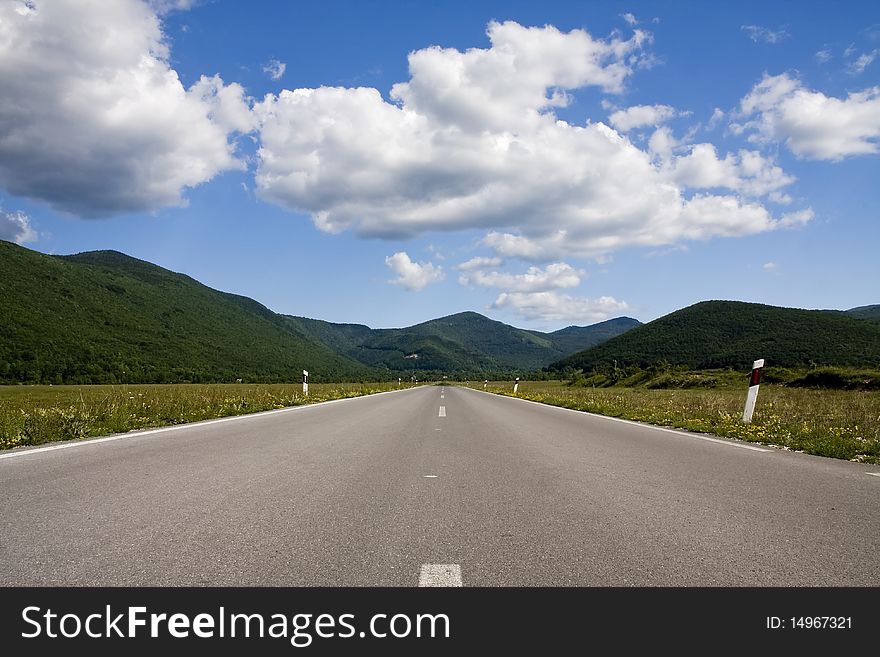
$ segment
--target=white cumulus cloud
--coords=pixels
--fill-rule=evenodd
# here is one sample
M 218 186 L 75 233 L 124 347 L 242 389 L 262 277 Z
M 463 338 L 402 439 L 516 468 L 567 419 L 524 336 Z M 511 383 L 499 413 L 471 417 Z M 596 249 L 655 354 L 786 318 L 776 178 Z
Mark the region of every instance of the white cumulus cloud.
M 257 188 L 260 197 L 293 211 L 309 214 L 318 228 L 330 232 L 353 230 L 360 235 L 396 239 L 435 231 L 482 230 L 495 255 L 549 261 L 570 257 L 598 257 L 622 247 L 670 245 L 697 233 L 704 238 L 772 230 L 783 226 L 753 198 L 741 199 L 742 185 L 729 187 L 709 204 L 700 187 L 690 188 L 670 175 L 668 161 L 679 144 L 669 131 L 652 138 L 651 147 L 665 151 L 643 150 L 603 122 L 569 123 L 558 118 L 554 109 L 570 102 L 569 91 L 589 87 L 608 93 L 618 92 L 643 59 L 651 36 L 638 29 L 627 39 L 618 34 L 601 40 L 580 29 L 565 33 L 551 26 L 536 28 L 493 22 L 488 25 L 489 48 L 457 49 L 434 47 L 416 51 L 409 55 L 410 79 L 392 86 L 389 103 L 377 89 L 330 87 L 288 90 L 269 95 L 254 107 L 260 119 Z M 699 230 L 693 226 L 697 210 L 724 209 L 722 215 L 699 216 Z M 670 110 L 653 108 L 652 122 Z
M 29 217 L 24 213 L 20 211 L 8 212 L 0 208 L 0 240 L 10 241 L 20 245 L 30 242 L 36 241 L 38 236 L 36 231 L 32 227 Z
M 670 178 L 681 185 L 695 189 L 724 188 L 739 192 L 744 195 L 756 197 L 770 194 L 794 182 L 794 177 L 787 174 L 770 159 L 766 158 L 756 151 L 741 150 L 737 154 L 729 153 L 723 158 L 719 158 L 715 148 L 712 144 L 702 143 L 693 146 L 688 154 L 673 159 L 669 165 Z
M 225 84 L 217 74 L 211 77 L 201 76 L 200 80 L 190 87 L 188 95 L 202 104 L 202 109 L 213 123 L 226 133 L 238 132 L 245 133 L 252 131 L 257 125 L 255 116 L 249 107 L 245 97 L 245 90 L 237 83 Z
M 589 324 L 605 320 L 628 309 L 628 304 L 606 295 L 595 299 L 572 296 L 551 291 L 533 293 L 513 292 L 500 294 L 491 307 L 495 309 L 509 308 L 527 320 L 562 321 L 584 324 Z
M 155 209 L 182 204 L 184 189 L 206 182 L 222 171 L 245 167 L 237 158 L 229 131 L 245 129 L 246 98 L 240 85 L 225 85 L 219 77 L 204 78 L 186 90 L 169 62 L 169 51 L 157 14 L 149 4 L 136 0 L 53 0 L 49 2 L 0 2 L 0 187 L 11 194 L 40 199 L 63 211 L 89 217 Z M 191 6 L 191 2 L 160 2 L 155 5 L 162 12 Z
M 629 308 L 626 303 L 607 296 L 592 299 L 560 293 L 556 290 L 573 288 L 579 286 L 586 273 L 563 262 L 556 262 L 543 267 L 531 266 L 525 273 L 516 274 L 479 269 L 460 275 L 459 284 L 495 288 L 501 291 L 490 308 L 497 309 L 509 309 L 526 320 L 563 321 L 590 323 L 606 319 L 613 314 Z
M 633 129 L 649 126 L 657 126 L 670 120 L 678 115 L 677 111 L 672 107 L 667 105 L 638 105 L 614 112 L 609 117 L 609 121 L 614 128 L 622 132 L 627 132 Z
M 754 141 L 781 141 L 799 158 L 837 161 L 850 156 L 877 153 L 880 139 L 880 86 L 850 93 L 845 100 L 806 88 L 801 81 L 785 74 L 774 76 L 766 75 L 742 100 L 740 106 L 742 116 L 747 120 L 733 129 L 751 132 L 750 139 Z
M 485 287 L 494 287 L 510 292 L 536 292 L 562 288 L 571 288 L 579 285 L 584 272 L 575 269 L 565 262 L 551 263 L 544 268 L 532 266 L 523 274 L 514 274 L 492 271 L 476 270 L 470 273 L 461 275 L 458 281 L 463 285 L 475 285 Z
M 429 284 L 443 280 L 444 274 L 441 267 L 436 266 L 429 262 L 418 263 L 411 260 L 407 252 L 398 252 L 385 258 L 385 264 L 398 276 L 391 283 L 412 291 L 418 291 L 423 289 Z

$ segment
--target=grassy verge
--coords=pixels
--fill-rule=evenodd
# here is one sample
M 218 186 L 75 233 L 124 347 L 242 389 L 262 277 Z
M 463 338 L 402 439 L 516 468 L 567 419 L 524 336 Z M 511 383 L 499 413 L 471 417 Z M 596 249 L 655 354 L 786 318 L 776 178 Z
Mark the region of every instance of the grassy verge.
M 90 437 L 243 414 L 398 389 L 396 383 L 309 384 L 309 397 L 303 397 L 301 384 L 201 384 L 102 386 L 0 386 L 0 449 Z
M 520 382 L 518 395 L 513 395 L 511 383 L 488 384 L 488 391 L 578 410 L 670 427 L 714 434 L 816 455 L 869 463 L 880 463 L 880 391 L 821 390 L 765 385 L 761 387 L 753 423 L 746 425 L 741 422 L 746 389 L 704 389 L 590 388 L 571 386 L 561 382 Z M 471 386 L 482 390 L 482 384 Z

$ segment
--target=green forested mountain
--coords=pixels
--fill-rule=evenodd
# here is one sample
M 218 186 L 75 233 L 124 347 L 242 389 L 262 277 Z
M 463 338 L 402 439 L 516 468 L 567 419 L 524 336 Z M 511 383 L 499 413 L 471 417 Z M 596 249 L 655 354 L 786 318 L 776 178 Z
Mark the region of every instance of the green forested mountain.
M 602 322 L 589 326 L 570 326 L 545 335 L 553 344 L 557 351 L 567 354 L 590 348 L 640 325 L 640 321 L 626 317 L 620 317 Z
M 590 327 L 572 327 L 548 334 L 515 328 L 474 313 L 462 313 L 401 329 L 379 329 L 276 314 L 252 299 L 213 290 L 188 277 L 110 250 L 67 256 L 49 256 L 0 240 L 0 383 L 26 382 L 81 383 L 209 381 L 297 381 L 303 368 L 312 372 L 313 381 L 392 378 L 411 375 L 500 376 L 531 371 L 639 323 L 631 319 L 614 320 Z
M 880 304 L 873 305 L 870 305 L 853 308 L 843 312 L 844 314 L 860 319 L 866 319 L 880 322 Z
M 494 371 L 519 371 L 523 372 L 540 368 L 553 360 L 555 350 L 551 342 L 544 337 L 495 321 L 473 312 L 464 312 L 401 329 L 377 330 L 372 338 L 361 347 L 362 351 L 400 351 L 407 355 L 418 354 L 420 367 L 431 370 L 430 361 L 439 364 L 460 362 L 468 364 L 468 369 L 488 373 Z
M 401 329 L 370 329 L 363 325 L 337 324 L 297 317 L 287 318 L 300 330 L 310 337 L 360 362 L 396 371 L 407 370 L 469 373 L 490 376 L 497 374 L 536 370 L 561 357 L 593 345 L 638 325 L 638 320 L 621 318 L 585 327 L 573 326 L 551 333 L 519 329 L 491 319 L 474 312 L 464 312 Z
M 468 372 L 473 374 L 500 369 L 499 364 L 486 355 L 470 351 L 459 343 L 436 335 L 405 329 L 372 329 L 364 325 L 348 324 L 338 324 L 301 317 L 288 316 L 285 320 L 311 338 L 362 363 L 391 372 L 425 375 L 430 372 Z
M 373 329 L 365 325 L 355 324 L 343 324 L 333 323 L 322 320 L 290 316 L 282 316 L 287 324 L 316 342 L 323 344 L 338 353 L 348 352 L 366 340 L 372 335 Z
M 802 365 L 880 365 L 880 324 L 852 317 L 838 311 L 804 310 L 730 301 L 705 301 L 675 312 L 643 325 L 594 347 L 553 363 L 549 369 L 558 371 L 568 368 L 588 370 L 611 366 L 616 362 L 619 367 L 630 365 L 646 366 L 664 360 L 674 365 L 685 365 L 693 369 L 724 367 L 747 369 L 757 357 L 766 359 L 768 365 L 788 367 Z
M 316 370 L 316 381 L 376 376 L 369 368 L 308 339 L 273 312 L 251 299 L 213 290 L 188 277 L 110 250 L 67 256 L 48 256 L 5 242 L 0 242 L 0 382 L 106 383 L 121 382 L 232 381 L 296 381 L 304 368 Z

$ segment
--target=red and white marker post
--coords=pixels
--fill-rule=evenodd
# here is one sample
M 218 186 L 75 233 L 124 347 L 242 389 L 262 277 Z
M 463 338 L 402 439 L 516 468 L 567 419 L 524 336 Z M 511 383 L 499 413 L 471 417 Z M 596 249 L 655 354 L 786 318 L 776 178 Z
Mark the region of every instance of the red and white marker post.
M 304 370 L 302 371 L 303 375 L 303 392 L 304 396 L 308 396 L 308 378 L 309 374 L 308 371 Z
M 764 359 L 754 361 L 750 379 L 750 386 L 748 390 L 742 421 L 745 423 L 750 423 L 754 412 L 757 397 L 760 384 L 761 372 L 765 362 Z

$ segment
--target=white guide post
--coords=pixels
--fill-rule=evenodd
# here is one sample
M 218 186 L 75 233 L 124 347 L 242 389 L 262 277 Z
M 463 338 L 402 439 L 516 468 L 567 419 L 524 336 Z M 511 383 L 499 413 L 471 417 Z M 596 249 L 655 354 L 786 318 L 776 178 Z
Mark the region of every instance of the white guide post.
M 514 384 L 513 391 L 515 393 L 517 393 L 518 389 L 519 381 L 520 380 L 519 377 L 517 377 Z
M 488 381 L 486 380 L 484 380 L 484 386 L 483 384 L 484 389 L 486 389 Z
M 747 424 L 751 422 L 755 407 L 758 393 L 761 375 L 761 370 L 764 366 L 764 358 L 754 361 L 750 379 L 750 386 L 748 390 L 742 421 Z
M 304 396 L 308 396 L 308 378 L 309 374 L 307 370 L 303 370 L 303 392 Z
M 398 380 L 398 387 L 402 386 L 401 385 L 401 377 L 399 377 Z

